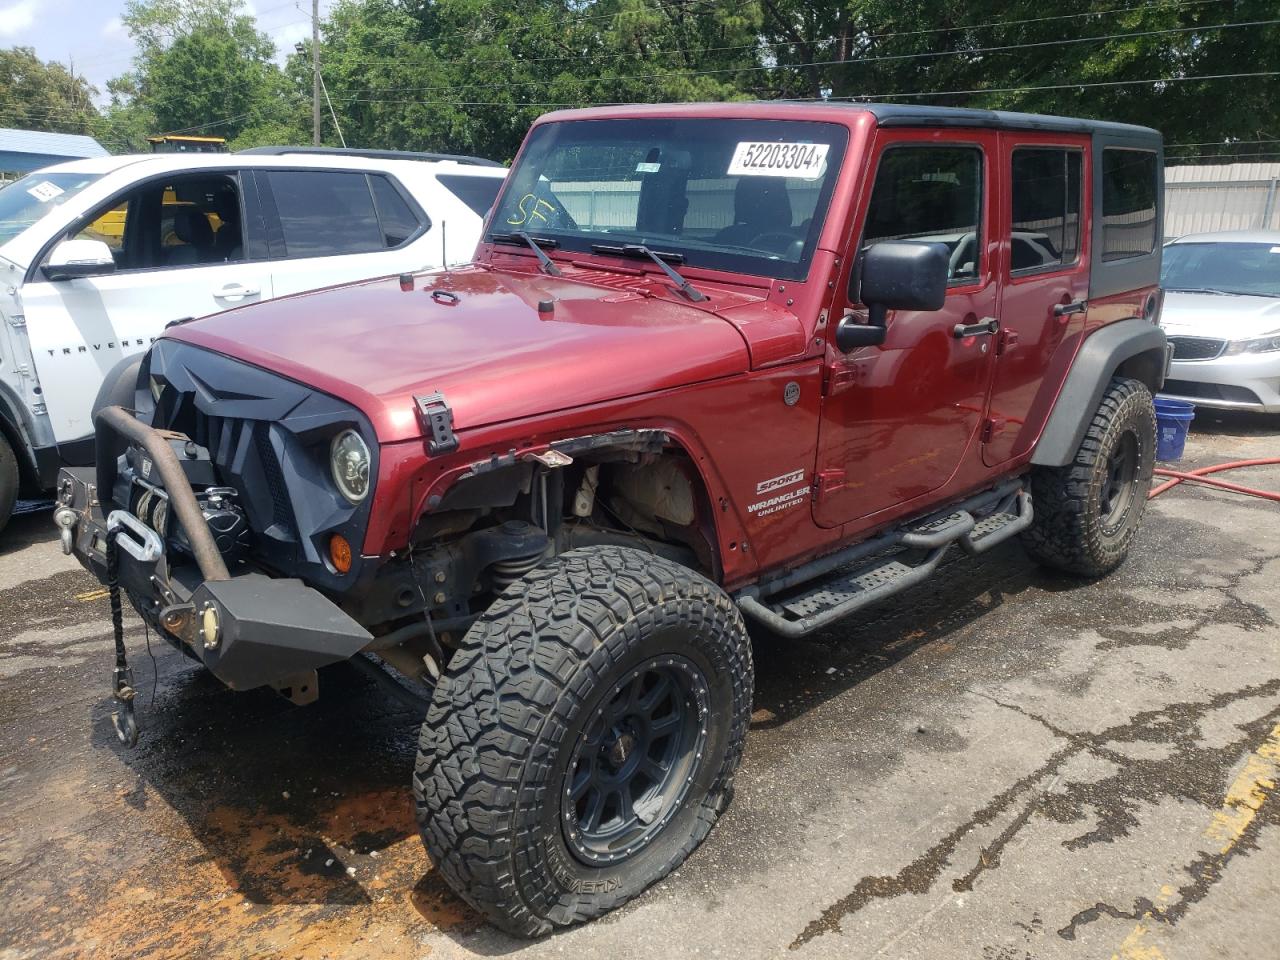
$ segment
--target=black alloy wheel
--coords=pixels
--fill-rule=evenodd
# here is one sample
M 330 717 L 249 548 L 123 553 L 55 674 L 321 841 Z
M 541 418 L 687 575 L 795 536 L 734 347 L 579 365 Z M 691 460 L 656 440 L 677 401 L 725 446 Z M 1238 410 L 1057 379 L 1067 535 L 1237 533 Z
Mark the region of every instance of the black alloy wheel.
M 643 849 L 665 826 L 680 807 L 700 765 L 707 738 L 706 720 L 711 696 L 705 676 L 693 662 L 683 657 L 658 657 L 634 668 L 614 686 L 579 739 L 566 775 L 562 806 L 566 839 L 572 852 L 586 864 L 597 865 L 619 862 Z

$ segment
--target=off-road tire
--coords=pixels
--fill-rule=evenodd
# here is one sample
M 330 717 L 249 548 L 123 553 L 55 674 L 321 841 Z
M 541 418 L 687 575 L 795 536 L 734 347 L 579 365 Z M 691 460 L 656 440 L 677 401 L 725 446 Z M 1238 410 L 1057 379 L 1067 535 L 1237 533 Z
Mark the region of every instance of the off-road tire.
M 753 679 L 751 649 L 740 613 L 721 589 L 689 569 L 637 550 L 608 546 L 576 549 L 549 560 L 506 589 L 468 632 L 436 689 L 420 738 L 413 782 L 416 812 L 423 840 L 432 861 L 455 891 L 496 925 L 516 935 L 531 937 L 600 915 L 624 903 L 675 869 L 704 839 L 728 803 L 750 716 Z M 601 866 L 584 862 L 569 845 L 569 815 L 560 803 L 577 744 L 626 677 L 669 653 L 705 676 L 709 710 L 699 710 L 704 740 L 686 787 L 679 787 L 650 840 L 620 863 Z
M 1051 568 L 1077 576 L 1093 578 L 1108 574 L 1125 560 L 1141 522 L 1155 466 L 1156 429 L 1153 399 L 1147 387 L 1138 380 L 1116 377 L 1110 383 L 1072 461 L 1064 467 L 1035 467 L 1030 478 L 1035 516 L 1034 522 L 1022 535 L 1023 545 L 1036 560 Z M 1115 455 L 1131 442 L 1136 459 L 1131 479 L 1125 484 L 1124 503 L 1104 513 L 1103 501 Z
M 11 518 L 16 502 L 20 485 L 20 472 L 17 458 L 6 436 L 0 432 L 0 532 L 4 529 Z

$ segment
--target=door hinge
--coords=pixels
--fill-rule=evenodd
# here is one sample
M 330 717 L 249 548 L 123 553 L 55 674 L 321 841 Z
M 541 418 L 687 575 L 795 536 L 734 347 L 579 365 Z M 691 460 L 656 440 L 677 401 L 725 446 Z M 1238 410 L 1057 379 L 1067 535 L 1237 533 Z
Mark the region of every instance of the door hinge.
M 1005 327 L 1001 327 L 997 338 L 996 349 L 997 356 L 1005 354 L 1008 349 L 1016 345 L 1019 340 L 1019 335 L 1016 330 Z
M 9 317 L 9 323 L 16 328 L 21 328 L 26 325 L 25 316 L 24 314 L 11 314 Z
M 431 435 L 427 442 L 427 447 L 429 455 L 436 455 L 451 452 L 457 448 L 459 443 L 453 431 L 453 414 L 442 393 L 436 392 L 431 394 L 414 397 L 422 428 Z
M 997 416 L 988 418 L 983 423 L 981 433 L 981 441 L 984 445 L 989 442 L 997 435 L 1003 432 L 1007 424 L 1007 418 Z
M 847 474 L 845 470 L 837 468 L 824 469 L 815 472 L 813 490 L 813 498 L 816 502 L 844 487 L 847 481 Z

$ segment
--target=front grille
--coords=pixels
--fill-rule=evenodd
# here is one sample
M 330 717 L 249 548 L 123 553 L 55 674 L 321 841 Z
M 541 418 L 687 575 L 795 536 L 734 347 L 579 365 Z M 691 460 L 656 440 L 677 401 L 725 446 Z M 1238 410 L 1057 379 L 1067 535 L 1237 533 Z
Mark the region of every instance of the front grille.
M 1261 401 L 1253 391 L 1239 386 L 1176 380 L 1166 380 L 1161 393 L 1185 397 L 1240 403 L 1261 404 Z
M 1167 341 L 1174 347 L 1173 357 L 1174 361 L 1193 361 L 1213 359 L 1221 355 L 1228 341 L 1221 339 L 1181 336 L 1170 336 Z
M 261 532 L 274 527 L 277 533 L 289 538 L 294 530 L 293 514 L 282 470 L 269 436 L 270 424 L 264 421 L 209 416 L 196 409 L 192 439 L 207 448 L 224 481 L 239 488 L 261 481 L 269 492 L 271 503 L 269 516 L 262 515 L 248 489 L 239 489 L 242 504 L 247 508 L 255 527 Z
M 268 432 L 268 424 L 260 423 L 254 434 L 259 458 L 263 468 L 273 505 L 274 522 L 287 530 L 292 530 L 293 522 L 293 515 L 285 479 Z

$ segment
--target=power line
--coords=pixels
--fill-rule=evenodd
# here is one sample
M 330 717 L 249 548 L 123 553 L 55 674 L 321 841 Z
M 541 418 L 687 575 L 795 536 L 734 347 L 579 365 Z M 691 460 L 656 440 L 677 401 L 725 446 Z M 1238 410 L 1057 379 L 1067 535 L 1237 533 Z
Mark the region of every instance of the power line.
M 1158 78 L 1138 80 L 1082 82 L 1048 85 L 940 91 L 925 93 L 894 93 L 832 98 L 854 102 L 861 100 L 871 101 L 889 99 L 915 98 L 954 95 L 971 95 L 997 93 L 1127 86 L 1132 85 L 1149 85 L 1210 80 L 1233 79 L 1280 76 L 1280 71 L 1263 71 L 1257 72 Z
M 385 88 L 367 92 L 392 94 L 454 89 L 460 86 L 470 90 L 503 89 L 515 86 L 546 86 L 563 83 L 579 84 L 650 80 L 687 79 L 704 76 L 802 69 L 819 66 L 851 66 L 871 62 L 911 60 L 952 56 L 967 56 L 1116 40 L 1213 31 L 1280 24 L 1280 18 L 1267 20 L 1240 22 L 1203 26 L 1144 31 L 967 49 L 840 59 L 721 68 L 709 70 L 679 71 L 633 75 L 586 77 L 558 77 L 547 79 L 509 81 L 495 84 L 456 84 L 413 87 Z
M 963 32 L 1085 18 L 1100 18 L 1141 10 L 1161 11 L 1214 3 L 1230 2 L 1228 0 L 1180 0 L 1163 6 L 1147 4 L 1094 11 L 1006 21 L 995 21 L 957 26 L 858 35 L 857 39 L 864 41 L 901 37 Z M 444 63 L 464 63 L 474 66 L 515 63 L 524 64 L 565 61 L 580 62 L 584 60 L 616 59 L 616 52 L 603 52 L 596 54 L 580 54 L 543 57 L 476 60 L 451 60 Z M 794 46 L 818 46 L 836 43 L 842 38 L 822 37 L 811 40 L 793 41 L 763 41 L 744 44 L 700 48 L 699 54 L 740 50 L 758 50 Z M 397 57 L 359 59 L 349 62 L 364 65 L 401 63 Z M 394 46 L 416 46 L 418 41 L 408 41 Z M 660 51 L 673 54 L 683 51 Z

